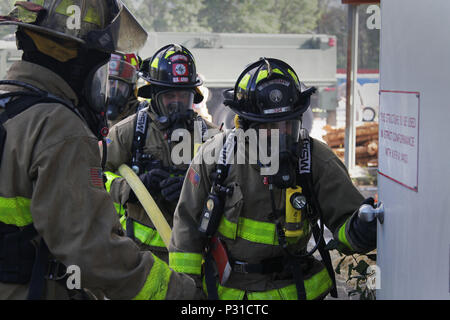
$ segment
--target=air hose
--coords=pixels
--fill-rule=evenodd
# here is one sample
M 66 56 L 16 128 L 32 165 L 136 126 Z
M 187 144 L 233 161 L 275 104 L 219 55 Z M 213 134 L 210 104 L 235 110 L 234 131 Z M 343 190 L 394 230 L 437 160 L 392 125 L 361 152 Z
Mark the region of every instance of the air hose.
M 121 176 L 126 179 L 128 183 L 148 215 L 158 232 L 167 248 L 169 248 L 169 246 L 171 235 L 171 229 L 159 208 L 154 200 L 144 185 L 139 178 L 134 172 L 131 168 L 124 164 L 119 167 L 118 170 Z

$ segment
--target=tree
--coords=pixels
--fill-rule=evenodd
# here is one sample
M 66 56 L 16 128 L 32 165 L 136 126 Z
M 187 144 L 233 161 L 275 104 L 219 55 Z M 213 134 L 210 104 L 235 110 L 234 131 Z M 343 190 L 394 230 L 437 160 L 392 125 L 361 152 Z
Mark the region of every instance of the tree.
M 174 0 L 170 1 L 160 0 L 124 0 L 125 5 L 129 8 L 146 30 L 150 32 L 154 31 L 165 32 L 192 32 L 209 31 L 209 29 L 200 25 L 199 16 L 199 12 L 203 7 L 203 0 Z
M 278 33 L 312 33 L 316 28 L 319 16 L 318 0 L 275 0 L 273 7 L 273 12 L 275 13 L 278 24 Z
M 299 33 L 312 32 L 316 26 L 318 15 L 317 8 L 318 0 L 203 0 L 205 6 L 200 15 L 206 17 L 204 23 L 215 32 L 257 33 Z
M 337 37 L 337 68 L 346 68 L 347 60 L 347 35 L 348 13 L 348 7 L 340 4 L 335 0 L 319 0 L 319 18 L 316 32 L 319 33 L 334 35 Z M 380 34 L 379 30 L 369 30 L 366 25 L 368 16 L 366 12 L 368 5 L 362 5 L 358 7 L 359 15 L 359 33 L 358 64 L 360 69 L 378 69 L 379 63 L 379 54 Z

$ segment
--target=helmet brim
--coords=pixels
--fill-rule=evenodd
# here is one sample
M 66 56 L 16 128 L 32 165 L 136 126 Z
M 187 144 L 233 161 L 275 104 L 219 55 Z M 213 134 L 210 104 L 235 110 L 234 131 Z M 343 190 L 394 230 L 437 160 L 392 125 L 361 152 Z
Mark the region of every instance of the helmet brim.
M 201 79 L 197 79 L 197 80 L 193 85 L 192 83 L 186 84 L 180 83 L 178 84 L 174 83 L 170 83 L 159 81 L 154 80 L 150 78 L 140 75 L 141 78 L 151 84 L 164 87 L 183 88 L 189 88 L 193 89 L 202 85 L 203 85 L 203 81 Z
M 36 31 L 43 34 L 58 38 L 62 40 L 67 40 L 76 42 L 81 44 L 82 45 L 86 45 L 85 41 L 79 38 L 72 36 L 53 30 L 43 27 L 27 23 L 16 21 L 1 21 L 0 25 L 13 25 L 34 31 Z
M 11 20 L 0 21 L 0 25 L 14 25 L 35 31 L 64 40 L 74 41 L 82 45 L 92 49 L 109 53 L 117 52 L 122 54 L 137 51 L 143 47 L 147 40 L 148 34 L 129 10 L 126 6 L 121 3 L 118 7 L 119 11 L 112 21 L 106 28 L 98 30 L 93 30 L 87 33 L 86 40 L 73 36 L 45 27 L 19 21 Z
M 309 108 L 309 104 L 308 104 L 291 113 L 287 114 L 286 113 L 275 116 L 273 115 L 260 115 L 251 113 L 247 113 L 239 111 L 239 110 L 228 105 L 227 107 L 236 114 L 240 117 L 249 121 L 261 123 L 267 123 L 283 121 L 296 119 L 300 119 L 303 113 Z

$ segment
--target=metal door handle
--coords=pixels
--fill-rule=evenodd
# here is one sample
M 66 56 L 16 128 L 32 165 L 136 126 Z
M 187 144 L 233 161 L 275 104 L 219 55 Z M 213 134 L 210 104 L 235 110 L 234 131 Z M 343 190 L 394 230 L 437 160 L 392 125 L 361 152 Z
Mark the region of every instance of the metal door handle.
M 362 205 L 359 209 L 358 215 L 360 219 L 364 220 L 362 221 L 370 222 L 377 218 L 379 220 L 380 224 L 383 224 L 384 220 L 384 204 L 381 202 L 379 202 L 376 208 L 372 207 L 371 205 L 367 204 Z

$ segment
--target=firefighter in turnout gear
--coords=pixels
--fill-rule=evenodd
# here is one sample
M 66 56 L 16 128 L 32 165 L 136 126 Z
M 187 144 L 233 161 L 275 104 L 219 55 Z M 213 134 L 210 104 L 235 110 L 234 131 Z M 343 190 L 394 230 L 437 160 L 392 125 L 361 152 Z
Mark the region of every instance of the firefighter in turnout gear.
M 128 235 L 138 243 L 143 250 L 149 249 L 164 260 L 168 261 L 167 249 L 156 229 L 127 183 L 117 172 L 120 165 L 127 164 L 136 172 L 156 202 L 171 227 L 174 213 L 187 169 L 192 156 L 184 163 L 175 165 L 172 159 L 172 151 L 178 142 L 171 141 L 172 133 L 177 129 L 184 129 L 189 132 L 193 145 L 191 155 L 195 151 L 207 129 L 214 126 L 210 123 L 205 121 L 193 111 L 193 104 L 202 102 L 203 97 L 197 88 L 202 84 L 197 75 L 194 57 L 184 46 L 172 44 L 159 49 L 150 59 L 144 60 L 140 75 L 148 84 L 139 89 L 139 97 L 150 98 L 151 102 L 149 107 L 120 122 L 112 128 L 107 138 L 108 156 L 106 164 L 107 188 L 116 204 L 122 224 Z M 197 135 L 192 134 L 198 129 Z
M 108 64 L 112 52 L 132 52 L 144 46 L 147 34 L 120 0 L 33 0 L 17 2 L 13 11 L 7 16 L 0 16 L 0 25 L 17 25 L 16 37 L 19 49 L 24 50 L 22 60 L 14 64 L 7 73 L 7 80 L 0 82 L 0 242 L 0 299 L 67 299 L 84 296 L 85 290 L 70 289 L 66 283 L 68 268 L 78 270 L 79 286 L 88 290 L 101 292 L 109 299 L 193 299 L 196 295 L 195 282 L 189 277 L 172 271 L 168 265 L 149 252 L 143 252 L 124 234 L 110 197 L 104 188 L 100 155 L 98 151 L 98 141 L 106 133 L 106 107 Z M 80 27 L 71 29 L 67 27 L 69 6 L 78 8 Z
M 109 66 L 109 88 L 107 114 L 109 128 L 122 120 L 134 114 L 138 111 L 148 106 L 147 101 L 139 101 L 137 97 L 138 87 L 137 89 L 138 74 L 141 62 L 140 58 L 134 54 L 124 54 L 126 55 L 112 54 Z
M 334 233 L 334 244 L 345 253 L 372 251 L 376 245 L 376 222 L 367 223 L 359 219 L 357 213 L 364 199 L 352 183 L 344 165 L 326 145 L 310 137 L 301 124 L 302 113 L 306 111 L 315 88 L 306 88 L 290 66 L 280 60 L 263 58 L 246 68 L 238 79 L 235 88 L 226 91 L 224 104 L 237 113 L 235 130 L 215 136 L 203 144 L 189 168 L 175 214 L 169 254 L 171 268 L 191 274 L 210 299 L 247 299 L 251 300 L 268 299 L 322 299 L 329 293 L 336 295 L 333 270 L 323 237 L 324 224 Z M 263 148 L 277 155 L 269 161 L 249 161 Z M 251 145 L 251 128 L 258 138 L 256 147 Z M 317 244 L 308 251 L 307 244 L 313 235 Z M 244 131 L 245 150 L 239 143 L 239 133 Z M 322 255 L 322 262 L 311 255 L 317 250 Z M 215 163 L 204 161 L 213 155 L 217 158 Z M 245 163 L 239 162 L 239 156 L 245 157 Z

